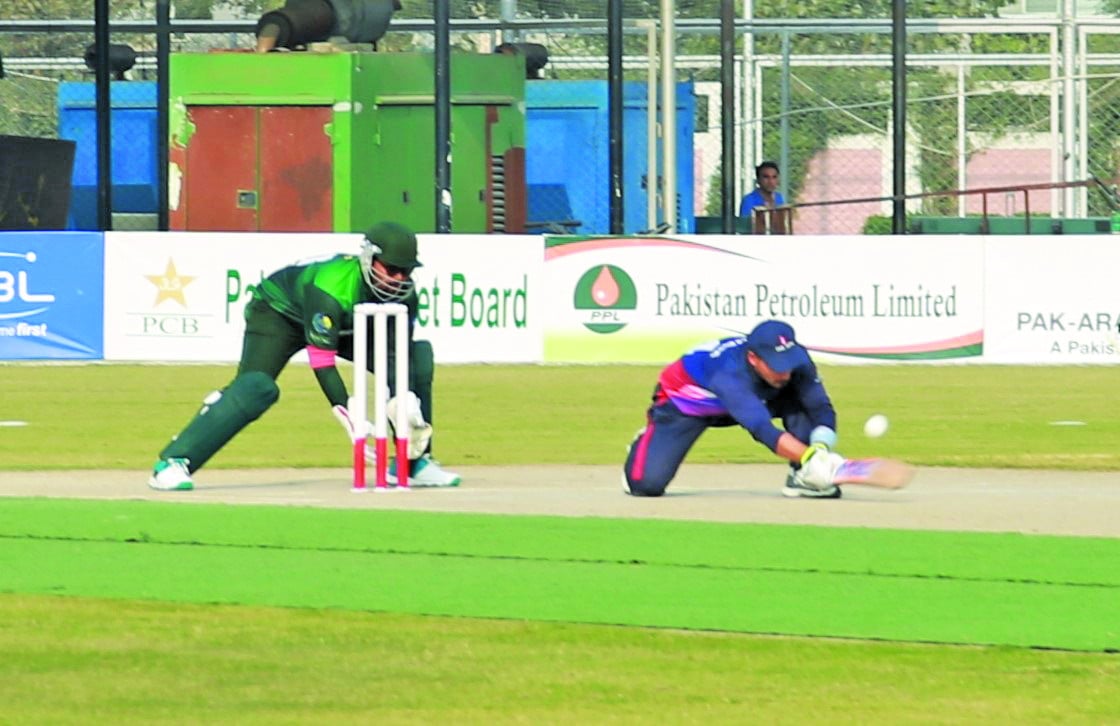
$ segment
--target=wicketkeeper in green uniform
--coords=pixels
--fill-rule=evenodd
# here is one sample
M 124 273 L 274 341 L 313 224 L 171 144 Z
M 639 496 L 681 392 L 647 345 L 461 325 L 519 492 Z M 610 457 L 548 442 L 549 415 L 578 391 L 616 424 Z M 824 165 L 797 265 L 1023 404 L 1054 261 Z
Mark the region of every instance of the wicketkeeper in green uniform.
M 409 312 L 409 334 L 411 339 L 419 304 L 410 273 L 419 266 L 416 235 L 399 224 L 384 222 L 374 226 L 366 233 L 359 256 L 342 254 L 319 261 L 286 267 L 268 276 L 253 290 L 253 298 L 245 308 L 246 327 L 237 375 L 225 388 L 207 395 L 199 412 L 160 453 L 148 485 L 157 490 L 192 490 L 192 475 L 231 439 L 278 400 L 280 391 L 275 381 L 294 353 L 306 348 L 313 373 L 349 438 L 354 426 L 347 411 L 348 391 L 335 364 L 338 357 L 353 360 L 353 307 L 360 302 L 404 302 Z M 411 485 L 418 487 L 458 486 L 461 477 L 440 467 L 430 456 L 434 362 L 432 347 L 428 341 L 410 340 L 409 393 L 406 401 L 390 400 L 390 407 L 407 405 L 412 426 L 409 448 Z M 394 390 L 393 326 L 388 326 L 389 390 Z M 395 461 L 388 479 L 395 484 Z M 373 362 L 371 334 L 369 363 Z

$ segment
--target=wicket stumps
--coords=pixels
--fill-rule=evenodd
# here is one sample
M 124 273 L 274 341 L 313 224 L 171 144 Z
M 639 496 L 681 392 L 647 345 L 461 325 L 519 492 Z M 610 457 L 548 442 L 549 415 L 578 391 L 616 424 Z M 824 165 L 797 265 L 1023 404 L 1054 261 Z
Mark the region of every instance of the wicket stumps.
M 373 431 L 375 442 L 375 485 L 379 492 L 388 489 L 388 418 L 387 409 L 389 397 L 388 372 L 388 318 L 394 319 L 396 419 L 394 425 L 396 440 L 396 475 L 398 488 L 407 488 L 409 473 L 408 445 L 410 434 L 409 408 L 406 402 L 409 389 L 409 339 L 407 306 L 400 303 L 360 303 L 354 309 L 353 352 L 354 378 L 350 411 L 354 427 L 352 492 L 366 492 L 366 448 L 368 435 L 367 410 L 368 403 L 367 368 L 369 320 L 373 321 L 374 348 L 373 371 L 375 385 Z

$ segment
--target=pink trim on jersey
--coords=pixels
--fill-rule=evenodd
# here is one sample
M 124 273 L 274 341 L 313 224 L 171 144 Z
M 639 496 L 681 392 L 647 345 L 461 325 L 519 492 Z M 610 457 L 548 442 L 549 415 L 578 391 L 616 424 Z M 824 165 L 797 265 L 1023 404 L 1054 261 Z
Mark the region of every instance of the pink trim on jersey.
M 678 360 L 665 368 L 659 377 L 660 391 L 658 403 L 668 397 L 683 414 L 691 416 L 712 416 L 725 415 L 729 412 L 715 394 L 696 383 L 686 369 L 682 360 Z
M 311 369 L 318 369 L 335 366 L 336 355 L 335 351 L 323 349 L 309 344 L 306 349 L 308 353 Z

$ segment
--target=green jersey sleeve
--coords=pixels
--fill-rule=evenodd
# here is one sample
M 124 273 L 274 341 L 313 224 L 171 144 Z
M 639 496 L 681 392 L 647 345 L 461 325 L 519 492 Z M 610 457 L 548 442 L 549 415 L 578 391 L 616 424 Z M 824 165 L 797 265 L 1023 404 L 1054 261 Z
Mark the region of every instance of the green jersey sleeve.
M 355 304 L 361 300 L 362 278 L 358 257 L 346 255 L 336 257 L 313 266 L 305 287 L 304 325 L 307 344 L 328 350 L 338 350 L 339 335 L 351 333 L 353 324 L 353 309 Z
M 327 350 L 338 350 L 339 336 L 351 332 L 354 303 L 360 302 L 363 288 L 359 259 L 352 255 L 339 255 L 328 259 L 284 268 L 267 277 L 256 289 L 256 293 L 278 312 L 303 326 L 307 344 Z

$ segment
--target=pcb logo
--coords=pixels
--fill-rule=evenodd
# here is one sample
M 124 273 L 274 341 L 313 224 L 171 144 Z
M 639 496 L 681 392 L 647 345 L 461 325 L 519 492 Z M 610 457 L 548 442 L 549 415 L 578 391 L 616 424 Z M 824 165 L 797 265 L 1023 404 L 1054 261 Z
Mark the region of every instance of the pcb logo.
M 586 317 L 581 322 L 590 331 L 601 334 L 609 334 L 624 328 L 629 318 L 628 312 L 635 310 L 637 303 L 636 287 L 631 277 L 623 270 L 616 266 L 603 264 L 590 268 L 578 280 L 575 287 L 573 305 L 576 310 L 585 312 Z

